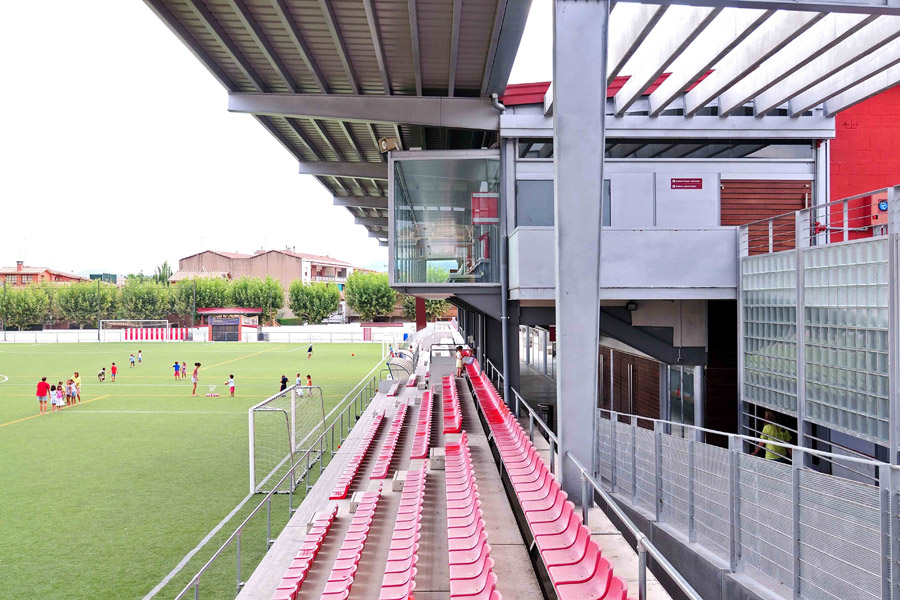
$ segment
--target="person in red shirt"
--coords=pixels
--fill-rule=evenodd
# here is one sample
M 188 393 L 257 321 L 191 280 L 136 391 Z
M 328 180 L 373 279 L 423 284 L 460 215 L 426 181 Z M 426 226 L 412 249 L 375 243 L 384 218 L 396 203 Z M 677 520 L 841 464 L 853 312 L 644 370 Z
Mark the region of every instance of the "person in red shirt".
M 46 377 L 42 377 L 41 381 L 37 385 L 36 395 L 39 403 L 39 414 L 42 415 L 46 414 L 47 404 L 49 398 L 50 384 L 47 383 Z
M 111 371 L 110 369 L 111 375 L 111 381 L 114 382 L 116 381 L 117 369 L 117 365 L 113 362 L 111 366 Z

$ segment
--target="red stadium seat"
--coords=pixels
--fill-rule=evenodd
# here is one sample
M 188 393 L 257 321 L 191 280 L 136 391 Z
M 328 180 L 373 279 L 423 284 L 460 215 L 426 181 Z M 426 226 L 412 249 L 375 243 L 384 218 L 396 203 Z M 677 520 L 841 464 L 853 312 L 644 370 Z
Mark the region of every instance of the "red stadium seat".
M 375 416 L 353 456 L 342 474 L 330 496 L 330 499 L 342 499 L 346 498 L 350 486 L 355 478 L 360 466 L 368 451 L 376 435 L 384 416 L 383 413 Z
M 388 475 L 390 465 L 405 418 L 407 407 L 406 401 L 399 406 L 390 426 L 388 433 L 374 468 L 371 479 L 385 479 Z

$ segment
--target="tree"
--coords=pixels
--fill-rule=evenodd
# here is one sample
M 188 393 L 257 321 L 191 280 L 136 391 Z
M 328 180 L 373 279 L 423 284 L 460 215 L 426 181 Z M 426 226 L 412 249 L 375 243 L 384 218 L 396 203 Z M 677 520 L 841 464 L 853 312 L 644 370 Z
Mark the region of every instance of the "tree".
M 289 305 L 292 312 L 306 324 L 319 324 L 326 318 L 340 309 L 340 292 L 334 284 L 324 283 L 304 283 L 298 279 L 292 282 L 289 289 Z
M 7 290 L 6 311 L 7 324 L 21 330 L 26 326 L 44 323 L 49 316 L 49 297 L 35 285 L 22 288 L 14 288 Z
M 349 307 L 361 316 L 362 321 L 371 321 L 377 316 L 389 315 L 393 310 L 396 303 L 396 292 L 390 288 L 387 274 L 381 273 L 367 273 L 355 271 L 348 277 L 345 289 L 345 298 Z
M 108 319 L 115 318 L 118 301 L 118 289 L 112 284 L 92 282 L 81 282 L 60 286 L 57 291 L 56 302 L 61 318 L 78 323 L 81 328 L 94 322 L 98 316 L 102 319 Z
M 124 319 L 163 319 L 169 314 L 171 306 L 167 287 L 153 280 L 129 280 L 121 290 L 120 311 Z
M 284 292 L 279 282 L 268 276 L 263 280 L 257 278 L 243 277 L 232 282 L 230 286 L 230 298 L 232 306 L 262 309 L 262 321 L 267 322 L 271 320 L 273 314 L 284 305 Z
M 154 280 L 161 284 L 168 285 L 168 280 L 172 277 L 173 273 L 172 269 L 169 264 L 167 260 L 160 265 L 156 267 L 153 277 Z
M 192 315 L 194 292 L 196 288 L 196 308 L 220 308 L 228 306 L 231 300 L 229 282 L 223 278 L 215 277 L 200 277 L 181 281 L 176 284 L 174 293 L 175 311 L 182 315 Z
M 451 306 L 447 300 L 441 299 L 426 299 L 425 303 L 426 321 L 433 321 L 444 314 Z M 446 283 L 449 279 L 449 270 L 434 266 L 429 266 L 427 270 L 426 279 L 428 283 Z M 416 319 L 415 300 L 415 296 L 404 295 L 401 299 L 404 318 L 412 320 Z

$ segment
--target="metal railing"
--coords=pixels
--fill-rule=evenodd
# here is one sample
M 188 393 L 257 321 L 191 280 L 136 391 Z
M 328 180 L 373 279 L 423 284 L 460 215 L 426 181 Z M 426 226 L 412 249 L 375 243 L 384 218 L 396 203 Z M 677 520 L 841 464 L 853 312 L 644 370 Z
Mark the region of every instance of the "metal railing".
M 293 498 L 295 486 L 293 482 L 305 482 L 304 498 L 312 487 L 310 481 L 314 468 L 318 465 L 318 475 L 321 475 L 325 467 L 325 462 L 336 454 L 336 449 L 342 445 L 360 416 L 366 409 L 377 392 L 378 382 L 375 376 L 367 376 L 353 388 L 360 388 L 355 395 L 323 431 L 315 442 L 293 462 L 281 479 L 253 510 L 248 515 L 173 600 L 181 600 L 193 592 L 193 598 L 197 600 L 200 596 L 200 585 L 203 577 L 226 551 L 234 544 L 236 553 L 235 578 L 237 595 L 244 584 L 241 574 L 241 536 L 252 520 L 265 509 L 266 519 L 266 551 L 275 540 L 272 536 L 271 522 L 272 512 L 272 500 L 285 483 L 288 482 L 288 520 L 295 511 Z M 335 407 L 325 418 L 330 418 L 341 407 Z
M 626 503 L 650 516 L 651 522 L 663 523 L 686 536 L 689 544 L 696 544 L 721 558 L 730 572 L 752 571 L 792 590 L 794 598 L 826 600 L 850 597 L 892 599 L 892 590 L 900 580 L 900 495 L 900 469 L 889 464 L 856 456 L 841 455 L 766 439 L 770 456 L 784 456 L 778 460 L 757 457 L 748 452 L 766 450 L 758 438 L 598 409 L 596 462 L 596 476 L 609 487 L 603 499 Z M 870 469 L 875 475 L 874 483 L 859 480 L 853 472 Z M 826 465 L 838 475 L 825 473 L 812 467 Z M 591 484 L 599 491 L 600 486 L 591 478 Z
M 651 556 L 659 567 L 675 584 L 689 600 L 702 600 L 702 598 L 678 571 L 652 543 L 646 535 L 633 523 L 612 498 L 571 453 L 567 452 L 565 458 L 571 461 L 581 471 L 582 489 L 582 517 L 584 525 L 588 526 L 588 509 L 593 506 L 596 496 L 600 497 L 609 509 L 619 520 L 626 529 L 634 536 L 636 549 L 638 556 L 638 600 L 647 600 L 647 555 Z M 590 493 L 593 488 L 594 494 Z
M 557 472 L 559 456 L 558 457 L 559 440 L 555 433 L 540 416 L 514 388 L 510 387 L 514 401 L 511 409 L 516 418 L 520 420 L 522 408 L 527 411 L 529 440 L 533 442 L 534 438 L 535 425 L 541 430 L 549 445 L 549 467 L 552 474 Z M 488 378 L 498 391 L 502 390 L 503 374 L 487 357 L 485 361 L 484 372 L 488 374 Z

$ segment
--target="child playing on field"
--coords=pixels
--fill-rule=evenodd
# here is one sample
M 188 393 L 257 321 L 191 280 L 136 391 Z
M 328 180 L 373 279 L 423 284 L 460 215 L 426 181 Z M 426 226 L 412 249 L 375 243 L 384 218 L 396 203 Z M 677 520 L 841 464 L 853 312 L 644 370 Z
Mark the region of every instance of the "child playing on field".
M 139 350 L 137 356 L 137 362 L 139 366 L 142 364 L 142 352 L 143 351 Z
M 132 353 L 130 356 L 130 368 L 134 368 L 135 364 L 135 355 Z
M 229 381 L 225 382 L 229 387 L 231 397 L 234 397 L 235 392 L 235 388 L 234 375 L 230 373 L 229 377 Z
M 194 370 L 192 375 L 192 379 L 193 387 L 192 396 L 196 396 L 196 391 L 197 385 L 199 381 L 199 369 L 202 363 L 196 362 Z
M 311 358 L 313 351 L 313 346 L 311 343 L 308 348 L 308 354 L 307 359 Z
M 65 405 L 65 399 L 64 392 L 65 394 L 65 389 L 62 382 L 59 382 L 57 389 L 57 399 L 56 397 L 57 402 L 58 410 L 62 410 Z
M 98 371 L 98 381 L 102 382 L 105 381 L 106 375 L 106 371 L 105 367 L 102 367 L 100 371 Z
M 111 366 L 111 371 L 110 369 L 111 375 L 111 381 L 114 382 L 116 381 L 117 369 L 117 365 L 113 362 Z
M 302 378 L 300 373 L 296 374 L 295 384 L 297 387 L 299 396 L 302 397 L 304 396 L 304 391 L 301 386 L 303 385 Z
M 56 389 L 56 385 L 50 385 L 50 398 L 51 412 L 55 412 L 57 410 Z
M 312 380 L 310 375 L 308 374 L 306 377 L 307 381 L 306 383 L 307 387 L 312 387 Z
M 75 406 L 77 398 L 79 394 L 77 385 L 74 380 L 70 379 L 69 382 L 69 387 L 71 399 L 71 405 Z
M 177 381 L 178 380 L 180 376 L 181 365 L 176 361 L 173 366 L 174 372 L 174 377 Z
M 187 367 L 186 362 L 182 362 L 181 365 L 181 378 L 186 378 Z

